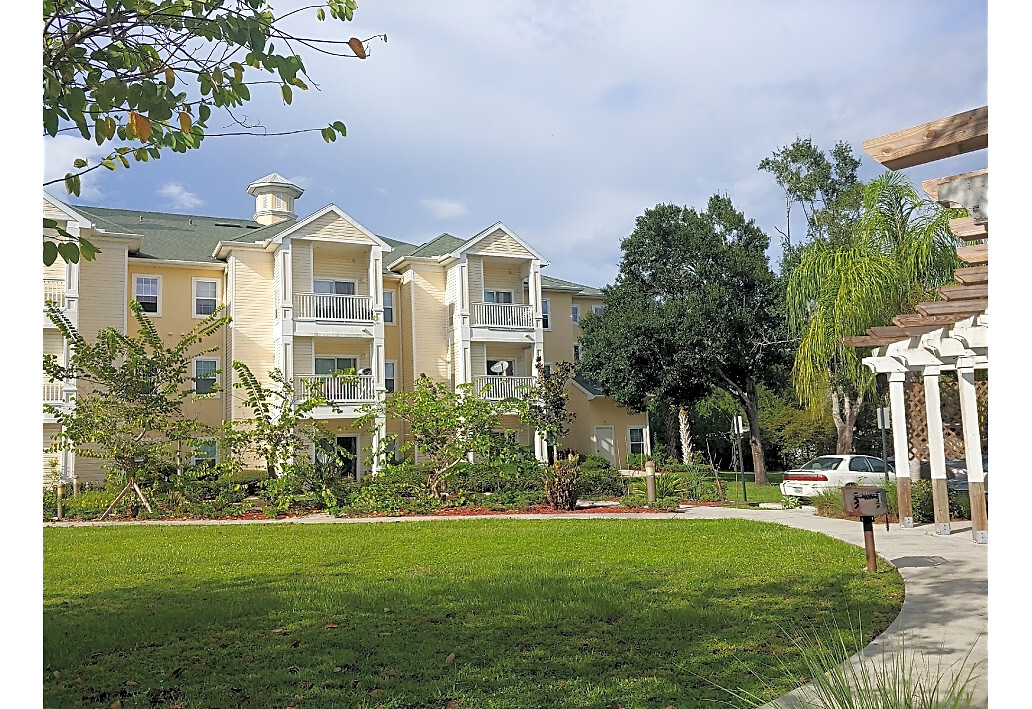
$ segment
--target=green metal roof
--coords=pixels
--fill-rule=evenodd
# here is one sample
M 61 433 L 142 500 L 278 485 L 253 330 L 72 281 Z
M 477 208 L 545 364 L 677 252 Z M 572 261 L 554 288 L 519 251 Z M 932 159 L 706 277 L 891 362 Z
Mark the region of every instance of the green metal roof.
M 211 255 L 219 241 L 264 241 L 295 223 L 291 221 L 264 226 L 252 220 L 230 218 L 118 209 L 76 205 L 75 209 L 94 222 L 97 227 L 105 230 L 144 236 L 141 251 L 131 254 L 133 258 L 207 262 L 218 263 Z
M 587 379 L 578 373 L 573 378 L 575 382 L 594 396 L 604 397 L 604 394 L 597 384 Z
M 415 249 L 410 255 L 416 257 L 436 257 L 451 253 L 468 241 L 458 238 L 446 233 L 444 233 Z
M 603 295 L 599 289 L 547 276 L 542 274 L 541 279 L 542 289 L 551 290 L 558 290 L 569 291 L 576 295 L 587 297 L 595 297 L 599 298 Z

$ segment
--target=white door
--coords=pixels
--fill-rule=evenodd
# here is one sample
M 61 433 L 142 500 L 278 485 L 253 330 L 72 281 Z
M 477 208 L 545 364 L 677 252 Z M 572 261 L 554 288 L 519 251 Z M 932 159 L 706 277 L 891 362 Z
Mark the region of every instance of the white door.
M 614 428 L 611 426 L 596 426 L 594 429 L 595 453 L 603 456 L 615 465 L 615 459 Z

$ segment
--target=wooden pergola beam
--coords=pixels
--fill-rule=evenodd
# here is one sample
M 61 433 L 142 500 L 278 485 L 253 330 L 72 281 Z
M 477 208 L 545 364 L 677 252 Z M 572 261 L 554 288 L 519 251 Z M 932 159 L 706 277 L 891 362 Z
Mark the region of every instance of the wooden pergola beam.
M 843 338 L 843 344 L 847 347 L 878 347 L 891 344 L 905 338 L 896 338 L 874 337 L 867 335 L 862 336 L 856 336 Z
M 927 316 L 917 313 L 909 314 L 898 315 L 893 318 L 893 323 L 903 327 L 933 325 L 939 327 L 947 326 L 964 319 L 965 316 L 955 315 L 943 315 Z
M 938 202 L 938 192 L 940 187 L 948 183 L 979 176 L 987 173 L 987 169 L 980 170 L 938 178 L 931 178 L 922 182 L 922 188 L 932 201 Z
M 988 147 L 988 107 L 984 106 L 865 141 L 862 147 L 871 157 L 889 169 L 901 169 L 918 165 Z
M 953 234 L 964 241 L 975 241 L 987 239 L 988 235 L 987 224 L 976 224 L 973 217 L 969 216 L 949 220 L 948 225 Z
M 971 299 L 969 300 L 943 301 L 926 302 L 918 304 L 917 309 L 919 313 L 926 315 L 961 314 L 968 316 L 978 314 L 984 312 L 988 307 L 987 299 Z
M 988 299 L 988 284 L 982 284 L 980 285 L 954 285 L 944 286 L 939 289 L 939 294 L 945 299 L 949 301 L 955 301 L 969 299 Z
M 980 285 L 987 284 L 988 280 L 988 265 L 957 269 L 955 272 L 955 277 L 958 282 L 965 285 Z
M 987 244 L 977 244 L 975 245 L 970 245 L 957 248 L 957 254 L 961 261 L 968 264 L 977 265 L 983 265 L 988 263 L 988 248 Z
M 893 342 L 908 338 L 915 337 L 940 329 L 943 325 L 923 325 L 921 326 L 895 326 L 873 327 L 867 329 L 867 334 L 872 337 L 879 338 L 893 338 Z

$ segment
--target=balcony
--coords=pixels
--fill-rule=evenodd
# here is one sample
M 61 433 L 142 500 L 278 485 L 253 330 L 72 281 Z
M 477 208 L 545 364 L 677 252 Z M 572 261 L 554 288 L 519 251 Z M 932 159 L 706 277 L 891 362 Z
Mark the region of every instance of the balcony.
M 528 390 L 536 385 L 536 379 L 532 377 L 502 376 L 477 376 L 475 380 L 477 390 L 483 398 L 491 400 L 503 400 L 509 398 L 516 398 L 521 399 L 526 397 Z
M 294 319 L 310 320 L 335 321 L 345 323 L 373 323 L 372 298 L 368 296 L 306 293 L 296 293 L 293 300 L 294 314 Z
M 470 324 L 474 327 L 482 327 L 527 330 L 534 330 L 534 312 L 532 306 L 516 304 L 474 302 L 472 306 Z
M 51 302 L 60 309 L 66 308 L 65 287 L 65 279 L 44 279 L 43 284 L 43 292 L 44 304 Z
M 43 403 L 56 404 L 61 404 L 65 403 L 64 394 L 64 382 L 60 381 L 43 381 Z
M 335 377 L 328 375 L 311 375 L 295 377 L 295 393 L 302 394 L 307 392 L 310 385 L 314 385 L 328 401 L 334 404 L 357 405 L 376 401 L 376 383 L 373 375 L 358 375 L 354 377 Z

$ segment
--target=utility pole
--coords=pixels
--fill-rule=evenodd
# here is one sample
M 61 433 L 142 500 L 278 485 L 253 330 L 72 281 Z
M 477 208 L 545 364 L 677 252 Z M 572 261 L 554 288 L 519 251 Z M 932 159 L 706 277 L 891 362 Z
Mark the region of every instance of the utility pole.
M 885 466 L 885 482 L 887 486 L 889 481 L 887 454 L 886 430 L 890 428 L 890 408 L 880 407 L 877 411 L 878 426 L 881 433 L 882 455 L 882 459 Z

